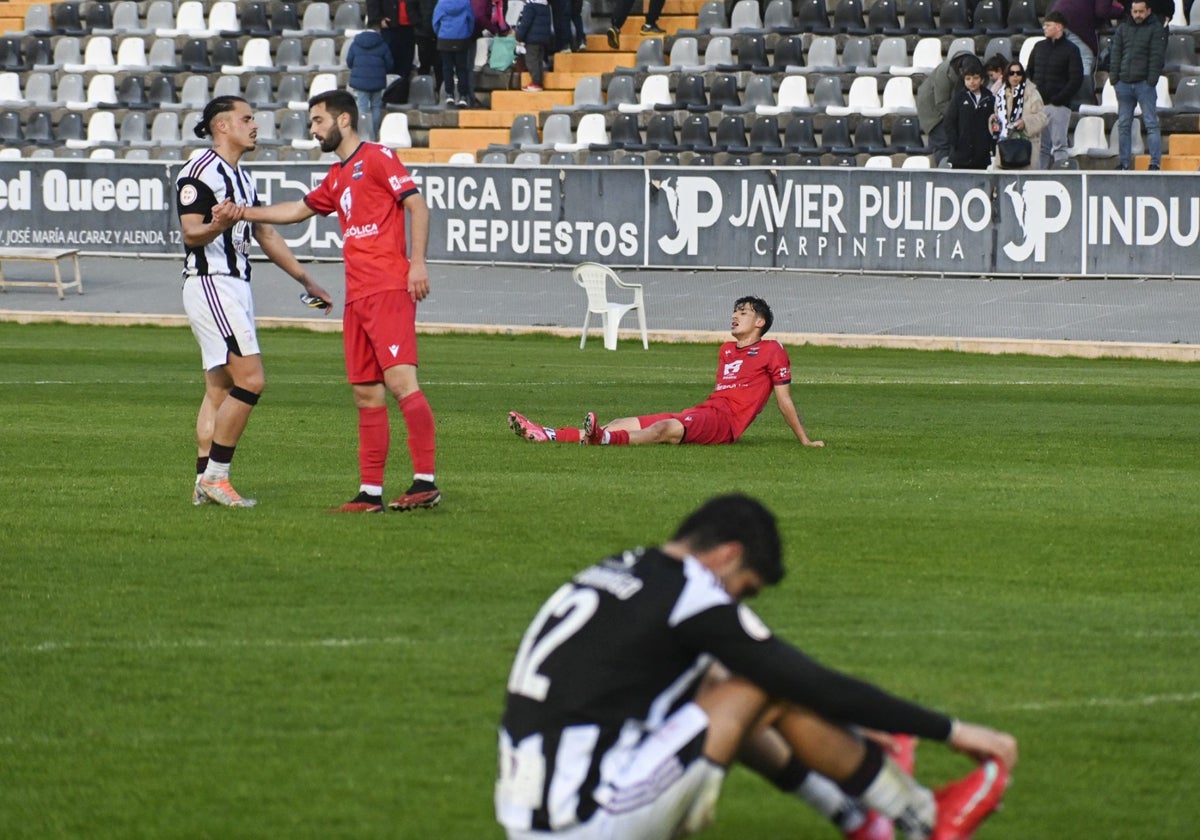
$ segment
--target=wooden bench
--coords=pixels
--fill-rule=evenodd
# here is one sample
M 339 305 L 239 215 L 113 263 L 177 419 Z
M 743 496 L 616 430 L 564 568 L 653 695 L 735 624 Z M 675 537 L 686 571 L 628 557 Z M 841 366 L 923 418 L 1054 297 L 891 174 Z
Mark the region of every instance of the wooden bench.
M 64 299 L 64 290 L 72 287 L 77 289 L 78 294 L 83 294 L 80 271 L 78 249 L 28 248 L 0 248 L 0 291 L 7 291 L 7 286 L 26 287 L 51 287 L 56 288 L 60 301 Z M 15 281 L 6 279 L 3 270 L 3 263 L 12 261 L 51 262 L 54 267 L 54 281 Z M 72 259 L 74 267 L 74 282 L 63 284 L 60 260 L 68 257 Z

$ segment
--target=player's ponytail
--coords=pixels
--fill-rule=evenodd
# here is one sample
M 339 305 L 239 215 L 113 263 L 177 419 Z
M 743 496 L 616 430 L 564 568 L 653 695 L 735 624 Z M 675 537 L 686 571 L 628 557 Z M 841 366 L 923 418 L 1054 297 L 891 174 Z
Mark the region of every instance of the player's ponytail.
M 202 139 L 213 137 L 211 125 L 212 120 L 221 114 L 232 111 L 238 102 L 248 102 L 243 97 L 230 95 L 215 97 L 205 107 L 201 119 L 193 129 L 196 136 Z

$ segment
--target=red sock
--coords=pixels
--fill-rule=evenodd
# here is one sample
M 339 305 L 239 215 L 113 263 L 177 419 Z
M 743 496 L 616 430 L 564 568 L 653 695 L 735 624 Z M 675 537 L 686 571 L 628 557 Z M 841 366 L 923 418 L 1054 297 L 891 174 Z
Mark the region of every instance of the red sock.
M 362 484 L 382 486 L 390 442 L 390 432 L 387 407 L 358 408 L 360 480 Z
M 608 431 L 609 439 L 608 445 L 629 445 L 629 431 L 619 430 L 621 431 Z
M 434 415 L 422 391 L 417 390 L 399 401 L 399 405 L 404 417 L 408 431 L 408 444 L 414 473 L 433 475 L 435 471 L 436 432 Z
M 579 443 L 581 439 L 581 432 L 580 428 L 568 427 L 555 430 L 555 441 L 562 443 Z

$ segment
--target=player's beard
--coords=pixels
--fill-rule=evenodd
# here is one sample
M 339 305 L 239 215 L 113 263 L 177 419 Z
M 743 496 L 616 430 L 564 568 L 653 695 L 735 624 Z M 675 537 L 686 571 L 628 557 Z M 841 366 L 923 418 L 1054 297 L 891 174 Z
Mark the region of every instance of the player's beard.
M 330 127 L 329 131 L 324 139 L 320 141 L 320 147 L 322 151 L 326 153 L 333 152 L 339 147 L 342 141 L 342 136 L 338 127 L 334 125 Z

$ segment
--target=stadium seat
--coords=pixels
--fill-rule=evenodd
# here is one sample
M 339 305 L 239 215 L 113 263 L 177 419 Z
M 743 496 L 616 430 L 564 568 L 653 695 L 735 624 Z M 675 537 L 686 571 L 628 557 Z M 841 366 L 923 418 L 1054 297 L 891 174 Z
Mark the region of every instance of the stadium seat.
M 144 111 L 130 111 L 122 119 L 118 133 L 118 141 L 127 145 L 141 145 L 149 143 L 146 114 Z
M 174 38 L 155 38 L 151 44 L 147 59 L 147 67 L 165 72 L 181 72 L 189 69 L 176 54 L 176 48 Z M 205 61 L 207 61 L 207 51 L 205 47 Z
M 85 137 L 80 139 L 67 139 L 64 144 L 68 148 L 77 149 L 116 144 L 118 140 L 116 130 L 115 115 L 110 111 L 93 111 L 89 117 Z
M 930 0 L 908 0 L 907 4 L 903 9 L 903 29 L 906 34 L 919 34 L 933 30 L 936 26 L 934 15 L 933 6 Z
M 335 47 L 334 39 L 330 37 L 314 37 L 310 43 L 306 60 L 308 67 L 324 72 L 345 69 L 342 61 L 338 58 Z
M 424 74 L 415 76 L 411 79 L 408 102 L 404 107 L 409 110 L 435 111 L 447 109 L 440 101 L 434 76 Z M 599 86 L 599 77 L 592 77 Z
M 993 56 L 998 55 L 1004 58 L 1005 61 L 1011 61 L 1012 56 L 1014 55 L 1012 38 L 1007 36 L 997 36 L 989 39 L 985 47 L 982 58 L 985 63 Z
M 679 29 L 676 34 L 689 36 L 708 35 L 713 28 L 720 29 L 728 26 L 724 3 L 720 0 L 707 0 L 701 7 L 697 15 L 697 24 L 694 30 Z
M 24 141 L 27 145 L 32 144 L 44 146 L 52 146 L 57 142 L 55 138 L 51 113 L 47 111 L 35 111 L 26 116 L 24 128 Z
M 922 135 L 918 118 L 914 115 L 904 115 L 893 119 L 889 140 L 889 146 L 896 151 L 911 155 L 927 154 L 930 150 Z
M 21 85 L 21 76 L 15 72 L 2 72 L 0 76 L 0 105 L 6 105 L 10 106 L 23 104 L 26 100 L 26 96 L 22 94 Z
M 5 110 L 0 112 L 0 142 L 12 145 L 22 145 L 24 138 L 21 116 L 17 110 Z
M 917 109 L 911 76 L 895 76 L 887 80 L 881 98 L 881 113 L 894 115 L 905 114 L 917 114 Z
M 763 27 L 758 0 L 737 0 L 730 13 L 728 29 L 713 30 L 713 34 L 733 34 L 745 31 L 752 31 L 763 32 Z
M 752 151 L 765 154 L 782 153 L 784 149 L 781 139 L 778 119 L 776 116 L 759 114 L 753 120 L 750 127 L 749 145 Z
M 52 75 L 47 72 L 34 71 L 29 73 L 25 78 L 25 83 L 23 95 L 23 104 L 32 105 L 37 107 L 50 106 L 58 104 L 52 92 Z
M 558 150 L 573 151 L 579 147 L 565 148 L 573 145 L 574 140 L 570 115 L 566 113 L 554 113 L 546 117 L 542 124 L 540 136 L 536 143 L 522 143 L 519 147 L 522 151 L 555 149 L 560 143 L 564 148 Z
M 911 62 L 908 52 L 906 40 L 902 37 L 892 36 L 883 39 L 878 48 L 874 57 L 874 66 L 871 71 L 882 75 L 905 75 L 904 71 L 911 68 Z
M 867 12 L 867 28 L 872 32 L 881 33 L 891 35 L 904 33 L 899 21 L 897 8 L 895 0 L 874 0 Z
M 892 157 L 880 154 L 876 154 L 869 157 L 864 164 L 864 168 L 870 168 L 874 169 L 883 168 L 889 169 L 894 167 Z
M 850 154 L 854 149 L 854 144 L 851 137 L 849 122 L 845 116 L 834 116 L 827 118 L 821 131 L 821 146 L 823 151 L 844 154 Z
M 79 4 L 74 2 L 58 2 L 51 5 L 51 15 L 55 33 L 59 35 L 78 36 L 84 35 L 87 31 L 81 20 Z
M 1169 34 L 1167 42 L 1163 68 L 1164 72 L 1194 73 L 1199 72 L 1195 41 L 1191 34 Z
M 833 12 L 832 31 L 849 34 L 865 34 L 869 32 L 865 21 L 862 0 L 837 0 Z M 822 30 L 816 30 L 819 34 Z
M 681 76 L 676 87 L 675 98 L 670 106 L 672 110 L 706 112 L 710 109 L 704 75 L 700 73 L 689 73 Z
M 773 88 L 772 76 L 768 75 L 753 75 L 748 80 L 741 104 L 736 107 L 728 107 L 721 109 L 726 113 L 746 113 L 755 111 L 759 107 L 772 108 L 776 107 L 776 100 Z
M 540 166 L 542 162 L 540 153 L 536 151 L 524 151 L 518 153 L 513 159 L 511 163 L 513 166 L 526 167 L 532 167 Z
M 271 47 L 269 39 L 265 38 L 248 38 L 241 52 L 240 59 L 232 64 L 226 63 L 221 63 L 221 72 L 227 74 L 270 73 L 276 70 L 271 52 Z
M 726 113 L 721 119 L 716 128 L 714 144 L 717 150 L 735 153 L 749 153 L 750 149 L 747 143 L 747 131 L 744 118 L 739 114 L 730 114 Z
M 104 33 L 111 33 L 113 29 L 113 11 L 111 2 L 90 2 L 83 6 L 82 17 L 85 30 L 93 34 Z
M 829 107 L 843 108 L 847 105 L 842 92 L 842 87 L 840 77 L 836 75 L 819 77 L 814 86 L 811 99 L 813 107 L 821 111 L 826 111 Z
M 269 23 L 267 4 L 261 0 L 251 0 L 240 5 L 238 12 L 238 17 L 243 33 L 252 37 L 271 37 L 273 33 Z
M 610 78 L 606 91 L 605 104 L 606 110 L 618 110 L 620 105 L 624 103 L 633 104 L 637 102 L 637 96 L 634 79 L 631 75 L 613 74 Z
M 1079 118 L 1074 129 L 1071 148 L 1067 151 L 1070 156 L 1090 155 L 1094 152 L 1102 152 L 1102 156 L 1107 156 L 1108 148 L 1108 141 L 1103 117 L 1097 116 L 1084 116 Z
M 975 32 L 971 22 L 971 10 L 965 0 L 943 0 L 939 10 L 938 19 L 938 34 L 946 32 L 953 34 L 966 34 Z M 925 35 L 935 35 L 931 32 L 919 33 Z
M 819 35 L 813 37 L 809 44 L 804 67 L 796 71 L 808 74 L 826 74 L 842 72 L 837 51 L 837 41 L 835 37 Z
M 672 102 L 669 86 L 670 77 L 664 73 L 646 75 L 641 87 L 637 103 L 619 105 L 618 110 L 623 113 L 634 113 L 652 111 L 659 105 L 666 105 Z
M 690 114 L 680 127 L 678 149 L 694 151 L 713 151 L 712 136 L 710 123 L 707 114 Z
M 579 112 L 584 111 L 603 111 L 604 107 L 602 81 L 600 75 L 587 75 L 582 77 L 576 82 L 573 93 L 573 102 L 569 105 L 556 104 L 551 108 L 555 111 Z M 412 96 L 410 92 L 410 104 Z
M 180 104 L 182 108 L 202 109 L 210 99 L 208 77 L 203 75 L 195 75 L 185 78 L 180 94 Z
M 307 115 L 297 111 L 288 111 L 283 117 L 278 126 L 278 137 L 281 142 L 289 145 L 299 141 L 304 142 L 311 141 L 311 135 L 308 125 Z
M 648 349 L 648 335 L 646 326 L 644 301 L 642 285 L 623 282 L 614 270 L 598 263 L 584 262 L 574 267 L 572 273 L 573 281 L 586 291 L 587 299 L 587 309 L 583 323 L 580 350 L 585 348 L 590 318 L 594 314 L 600 315 L 604 347 L 609 350 L 616 350 L 620 322 L 627 313 L 636 311 L 644 349 Z M 633 291 L 633 300 L 627 303 L 609 302 L 608 287 L 610 282 L 618 291 Z
M 796 25 L 800 30 L 817 34 L 827 34 L 833 32 L 824 0 L 797 0 L 795 11 Z M 842 0 L 842 2 L 859 2 L 859 0 Z M 860 23 L 861 21 L 861 6 L 860 8 Z
M 1078 112 L 1085 116 L 1102 116 L 1106 114 L 1116 114 L 1118 110 L 1118 102 L 1114 85 L 1111 79 L 1107 79 L 1101 90 L 1100 104 L 1083 103 L 1078 108 Z
M 335 33 L 331 18 L 330 8 L 328 2 L 310 2 L 305 8 L 300 27 L 296 30 L 283 30 L 281 34 L 287 37 L 332 37 Z
M 777 41 L 774 49 L 770 71 L 774 73 L 791 73 L 802 69 L 805 64 L 802 35 L 789 35 Z
M 33 36 L 46 36 L 54 34 L 54 29 L 49 5 L 45 3 L 34 3 L 25 10 L 23 29 L 18 33 L 11 33 L 12 35 Z
M 276 107 L 276 101 L 274 97 L 271 77 L 266 74 L 255 74 L 248 79 L 243 95 L 252 108 L 256 111 L 263 109 Z
M 909 155 L 903 161 L 901 165 L 901 169 L 928 169 L 932 168 L 932 161 L 930 157 L 926 155 Z
M 645 135 L 645 144 L 648 148 L 657 149 L 676 149 L 679 141 L 676 133 L 676 126 L 673 113 L 660 113 L 651 116 L 647 124 Z
M 1010 34 L 1038 34 L 1042 32 L 1042 26 L 1034 0 L 1011 0 L 1006 19 L 1007 28 Z
M 819 155 L 820 149 L 816 140 L 812 121 L 806 117 L 792 120 L 784 130 L 784 146 L 791 152 L 807 156 L 818 155 L 816 164 L 803 162 L 799 165 L 820 165 Z
M 144 35 L 155 33 L 160 29 L 170 29 L 174 23 L 174 5 L 172 0 L 152 0 L 147 8 L 144 23 L 139 32 Z
M 148 101 L 145 86 L 145 77 L 136 75 L 129 75 L 122 80 L 117 90 L 115 107 L 144 110 L 151 107 Z
M 606 148 L 617 149 L 623 149 L 627 151 L 643 151 L 647 148 L 642 138 L 637 114 L 629 113 L 617 113 L 613 118 L 609 130 L 609 142 Z M 562 116 L 569 118 L 568 114 L 562 114 Z
M 884 135 L 882 118 L 877 116 L 861 116 L 857 122 L 854 132 L 854 152 L 870 154 L 881 154 L 891 151 Z
M 172 26 L 155 30 L 159 37 L 170 37 L 209 38 L 219 33 L 208 29 L 205 18 L 203 4 L 197 0 L 184 0 L 177 8 Z
M 706 47 L 702 67 L 712 70 L 720 66 L 732 65 L 734 61 L 732 43 L 732 38 L 727 35 L 715 35 L 710 37 L 709 41 Z
M 279 38 L 275 43 L 274 62 L 276 67 L 295 72 L 309 69 L 304 56 L 304 46 L 300 38 L 293 37 Z
M 763 15 L 763 28 L 769 32 L 773 32 L 781 35 L 794 34 L 800 31 L 794 18 L 791 0 L 769 0 Z
M 335 32 L 357 31 L 365 28 L 359 4 L 355 2 L 339 2 L 335 11 L 332 26 Z
M 212 94 L 214 98 L 221 96 L 242 96 L 240 76 L 235 75 L 221 75 L 216 78 L 213 85 Z
M 807 83 L 807 77 L 799 75 L 784 76 L 781 82 L 774 106 L 757 106 L 755 110 L 757 114 L 774 115 L 788 113 L 810 113 L 814 111 L 808 96 Z
M 735 74 L 723 73 L 712 78 L 709 88 L 710 110 L 722 110 L 727 107 L 738 108 L 741 104 L 741 99 L 738 90 L 738 79 Z
M 63 71 L 70 73 L 99 72 L 111 73 L 117 71 L 117 65 L 112 52 L 112 40 L 107 36 L 92 36 L 87 41 L 81 63 L 64 64 Z
M 873 49 L 871 39 L 864 36 L 850 36 L 843 42 L 839 65 L 846 72 L 859 75 L 866 74 L 878 74 L 874 64 Z
M 207 38 L 193 38 L 186 41 L 180 51 L 180 65 L 195 73 L 208 73 L 216 69 L 211 62 Z
M 554 151 L 571 151 L 586 150 L 594 146 L 602 147 L 609 145 L 609 136 L 604 115 L 599 113 L 590 113 L 582 116 L 576 130 L 574 142 L 566 144 L 558 143 L 554 145 Z M 569 115 L 551 115 L 551 117 L 561 116 L 567 119 L 569 124 Z
M 171 146 L 181 146 L 183 141 L 180 132 L 180 121 L 178 113 L 170 111 L 161 111 L 154 116 L 150 129 L 150 136 L 152 145 Z
M 1004 8 L 1000 0 L 980 0 L 974 7 L 972 20 L 974 31 L 989 35 L 1013 35 L 1013 30 L 1009 28 L 1005 17 Z

